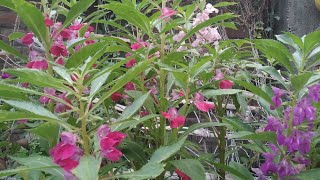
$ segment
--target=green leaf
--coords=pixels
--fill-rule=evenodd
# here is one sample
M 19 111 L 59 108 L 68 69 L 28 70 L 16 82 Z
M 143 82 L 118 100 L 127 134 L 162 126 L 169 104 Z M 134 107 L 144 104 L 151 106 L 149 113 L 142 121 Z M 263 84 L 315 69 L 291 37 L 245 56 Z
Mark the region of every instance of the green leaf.
M 293 58 L 290 52 L 284 45 L 277 41 L 269 39 L 258 39 L 254 41 L 257 48 L 259 50 L 269 58 L 273 58 L 286 68 L 290 73 L 293 73 L 293 68 L 291 65 L 290 59 L 291 61 Z
M 205 170 L 203 166 L 198 160 L 192 159 L 183 159 L 179 160 L 172 161 L 168 162 L 170 163 L 178 169 L 187 175 L 192 179 L 199 180 L 204 180 L 206 179 Z
M 23 60 L 27 61 L 28 59 L 29 58 L 25 56 L 21 54 L 19 54 L 21 53 L 12 47 L 8 45 L 2 41 L 0 39 L 0 49 L 8 53 L 16 56 L 22 59 Z
M 11 0 L 1 0 L 0 2 L 0 6 L 2 6 L 10 9 L 14 11 L 15 10 L 15 6 L 12 2 Z
M 91 110 L 92 110 L 99 105 L 105 100 L 110 97 L 113 93 L 117 91 L 130 81 L 138 76 L 138 74 L 145 70 L 150 64 L 151 62 L 152 61 L 148 60 L 139 63 L 132 68 L 124 75 L 116 80 L 116 82 L 112 88 L 105 94 L 104 94 Z
M 273 104 L 271 99 L 268 95 L 267 93 L 266 93 L 258 87 L 244 81 L 234 80 L 234 82 L 243 87 L 247 89 L 256 95 L 260 97 L 266 101 L 267 102 L 271 104 Z
M 131 118 L 133 119 L 117 122 L 111 125 L 110 127 L 112 131 L 122 131 L 122 130 L 127 128 L 130 127 L 131 129 L 140 124 L 150 119 L 152 119 L 156 117 L 158 117 L 158 115 L 156 114 L 151 114 L 153 115 L 148 115 L 141 118 L 135 117 Z
M 315 47 L 319 46 L 320 32 L 319 30 L 308 34 L 304 37 L 304 51 L 305 55 L 309 54 Z
M 165 160 L 169 158 L 177 152 L 178 152 L 183 145 L 187 137 L 188 136 L 186 136 L 182 138 L 181 137 L 179 141 L 174 144 L 166 146 L 161 147 L 155 151 L 151 157 L 149 162 L 156 163 L 160 163 Z
M 291 79 L 291 83 L 294 88 L 296 92 L 298 92 L 302 89 L 303 89 L 306 84 L 311 77 L 312 77 L 313 73 L 302 73 L 304 74 L 300 74 L 296 76 L 292 75 L 290 79 Z
M 247 177 L 240 172 L 239 171 L 239 170 L 229 166 L 223 165 L 225 164 L 216 163 L 212 163 L 214 166 L 220 169 L 223 169 L 231 174 L 232 174 L 244 180 L 248 179 L 247 178 Z
M 19 77 L 18 79 L 15 79 L 19 82 L 25 82 L 29 83 L 42 87 L 49 87 L 62 90 L 70 91 L 70 88 L 69 88 L 65 86 L 63 81 L 55 78 L 44 72 L 39 70 L 23 68 L 18 68 L 20 69 L 6 69 L 3 71 L 11 75 L 13 75 Z
M 9 40 L 10 41 L 11 41 L 22 38 L 24 35 L 24 33 L 18 32 L 14 32 L 12 33 L 8 36 Z
M 243 120 L 235 117 L 229 117 L 227 118 L 222 118 L 223 123 L 229 124 L 229 125 L 233 127 L 231 129 L 234 131 L 245 131 L 254 132 L 254 131 L 251 126 L 243 122 Z
M 4 99 L 12 99 L 17 100 L 28 101 L 29 99 L 28 97 L 23 94 L 15 92 L 9 91 L 4 90 L 0 90 L 0 97 Z M 1 89 L 1 86 L 0 88 Z
M 53 66 L 53 70 L 60 76 L 64 79 L 70 84 L 73 84 L 73 82 L 70 75 L 65 69 L 58 66 Z
M 246 139 L 255 140 L 271 142 L 275 144 L 276 144 L 276 134 L 273 132 L 265 131 L 267 132 L 255 133 L 247 131 L 241 131 L 239 132 L 234 132 L 230 137 L 230 139 Z
M 269 74 L 278 81 L 287 89 L 288 89 L 287 85 L 284 81 L 282 77 L 279 73 L 274 67 L 270 66 L 262 66 L 264 67 L 259 67 L 257 68 L 263 71 L 264 71 Z
M 55 164 L 52 162 L 51 158 L 42 156 L 31 156 L 29 157 L 21 158 L 15 157 L 11 157 L 11 159 L 12 159 L 18 162 L 18 163 L 31 168 L 34 168 L 39 167 L 37 168 L 44 167 L 53 167 L 51 168 L 44 168 L 42 171 L 53 175 L 59 178 L 59 179 L 63 179 L 64 177 L 63 170 Z
M 151 163 L 149 162 L 140 169 L 139 170 L 132 173 L 124 174 L 117 176 L 112 177 L 115 178 L 123 178 L 133 180 L 141 180 L 150 179 L 154 179 L 160 175 L 164 170 L 164 165 L 160 163 Z
M 150 92 L 147 92 L 147 93 L 136 99 L 130 106 L 126 107 L 126 108 L 123 112 L 121 116 L 119 117 L 117 121 L 122 121 L 128 119 L 138 111 L 143 105 L 149 96 Z
M 221 2 L 214 5 L 215 9 L 216 8 L 230 6 L 238 4 L 239 3 L 233 2 Z
M 51 147 L 56 144 L 58 137 L 59 129 L 60 126 L 56 123 L 47 122 L 35 128 L 30 129 L 26 130 L 31 133 L 35 134 L 49 141 L 49 143 Z
M 70 56 L 67 61 L 65 65 L 65 67 L 71 69 L 69 68 L 74 68 L 78 66 L 82 63 L 88 58 L 91 56 L 95 56 L 94 55 L 99 53 L 100 55 L 99 51 L 101 51 L 105 49 L 107 45 L 107 43 L 105 42 L 99 42 L 97 43 L 91 44 L 82 48 L 78 51 Z M 101 56 L 103 55 L 102 53 Z
M 173 76 L 174 76 L 175 80 L 180 87 L 184 89 L 186 89 L 187 88 L 189 79 L 188 78 L 188 74 L 187 74 L 184 72 L 172 72 Z
M 37 104 L 32 103 L 32 102 L 25 101 L 7 100 L 3 100 L 2 98 L 2 101 L 14 107 L 30 112 L 38 115 L 43 116 L 54 119 L 59 120 L 61 120 L 60 119 L 42 106 Z
M 247 178 L 244 179 L 249 180 L 253 180 L 253 177 L 250 171 L 245 167 L 241 164 L 237 163 L 233 161 L 232 160 L 229 164 L 229 166 L 235 169 L 236 169 Z M 240 178 L 234 177 L 232 178 L 235 180 L 239 179 Z M 242 179 L 241 177 L 240 179 Z
M 304 179 L 311 180 L 318 180 L 320 175 L 320 168 L 316 168 L 309 170 L 301 172 L 301 173 L 295 176 L 292 177 L 300 179 L 302 180 Z
M 113 11 L 113 13 L 119 16 L 130 23 L 131 24 L 139 28 L 145 32 L 149 34 L 150 30 L 150 26 L 148 17 L 137 10 L 131 6 L 126 5 L 121 3 L 111 3 L 111 4 L 100 6 L 103 8 Z
M 280 35 L 276 35 L 277 40 L 278 40 L 285 44 L 289 45 L 293 47 L 298 51 L 299 51 L 303 50 L 303 43 L 300 37 L 297 36 L 291 33 L 287 32 L 285 33 Z
M 210 97 L 222 95 L 229 95 L 236 94 L 240 92 L 243 92 L 243 90 L 235 89 L 219 89 L 217 90 L 207 90 L 203 92 L 203 95 L 207 97 Z
M 121 147 L 121 151 L 126 157 L 127 158 L 131 161 L 134 161 L 136 165 L 137 164 L 141 165 L 141 166 L 147 163 L 148 161 L 148 160 L 144 151 L 144 147 L 141 145 L 133 141 L 126 141 L 122 143 Z
M 39 9 L 24 0 L 12 0 L 12 1 L 15 5 L 15 9 L 20 18 L 23 22 L 39 39 L 45 46 L 50 42 L 47 42 L 48 32 L 48 31 L 44 23 L 44 16 Z M 48 48 L 50 47 L 45 47 Z
M 85 156 L 81 157 L 79 165 L 74 169 L 72 171 L 73 174 L 77 176 L 80 180 L 98 180 L 99 177 L 98 174 L 100 167 L 101 162 L 101 158 L 99 159 L 94 158 L 96 157 L 90 156 Z
M 48 117 L 44 116 L 42 116 L 28 112 L 9 111 L 8 111 L 0 111 L 0 122 L 8 121 L 12 121 L 24 119 L 35 120 L 42 120 L 62 125 L 68 129 L 76 129 L 76 128 L 63 121 Z
M 58 167 L 56 166 L 51 166 L 35 167 L 26 167 L 22 166 L 15 169 L 11 169 L 5 170 L 0 171 L 0 177 L 4 177 L 13 175 L 25 172 L 35 171 L 36 170 L 43 171 L 47 171 L 47 169 L 56 168 Z M 59 179 L 57 176 L 57 180 L 64 180 L 63 179 L 63 177 L 62 177 Z
M 96 78 L 95 77 L 91 84 L 90 95 L 92 98 L 95 94 L 102 86 L 104 84 L 111 73 L 110 71 L 106 71 L 105 73 Z
M 68 26 L 85 11 L 96 1 L 94 0 L 79 0 L 77 3 L 72 6 L 67 15 L 66 19 L 63 24 L 60 30 L 62 30 Z
M 206 122 L 204 123 L 200 123 L 194 124 L 189 127 L 188 128 L 180 137 L 179 139 L 182 139 L 186 137 L 191 133 L 196 130 L 202 128 L 214 127 L 219 126 L 226 126 L 227 124 L 216 122 Z

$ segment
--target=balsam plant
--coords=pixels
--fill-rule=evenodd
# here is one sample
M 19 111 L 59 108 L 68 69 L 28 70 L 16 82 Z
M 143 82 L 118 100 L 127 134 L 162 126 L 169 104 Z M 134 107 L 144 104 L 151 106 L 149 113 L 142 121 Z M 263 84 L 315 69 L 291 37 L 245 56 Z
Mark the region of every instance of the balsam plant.
M 296 158 L 318 158 L 317 141 L 310 141 L 317 138 L 317 116 L 316 111 L 319 91 L 317 86 L 318 76 L 311 70 L 317 62 L 318 50 L 318 32 L 312 33 L 301 39 L 290 34 L 279 36 L 279 41 L 293 46 L 297 52 L 291 55 L 289 50 L 281 43 L 271 40 L 257 40 L 253 42 L 244 40 L 224 41 L 218 31 L 218 27 L 235 28 L 231 20 L 237 16 L 230 13 L 219 14 L 219 8 L 235 4 L 226 2 L 213 5 L 201 0 L 185 6 L 179 6 L 181 1 L 107 1 L 97 7 L 97 11 L 86 17 L 81 15 L 93 4 L 93 0 L 66 1 L 58 0 L 49 3 L 44 0 L 40 3 L 41 11 L 34 5 L 24 0 L 3 0 L 0 5 L 15 11 L 31 32 L 24 34 L 16 33 L 11 35 L 9 40 L 16 40 L 28 47 L 30 52 L 27 58 L 1 40 L 0 48 L 23 62 L 20 67 L 4 68 L 0 85 L 0 94 L 2 105 L 0 113 L 0 121 L 15 125 L 14 121 L 24 122 L 27 131 L 49 142 L 38 155 L 32 154 L 28 157 L 11 156 L 10 158 L 22 166 L 0 172 L 0 176 L 14 176 L 26 179 L 30 177 L 65 179 L 164 179 L 176 172 L 182 179 L 206 179 L 206 172 L 213 172 L 224 180 L 227 172 L 236 178 L 253 179 L 252 173 L 242 164 L 227 161 L 230 151 L 227 144 L 227 139 L 243 139 L 252 140 L 251 146 L 246 146 L 259 156 L 260 152 L 266 159 L 262 161 L 261 171 L 254 169 L 259 178 L 272 175 L 276 178 L 291 176 L 315 167 L 313 162 L 297 170 L 288 165 Z M 250 90 L 270 115 L 268 123 L 263 132 L 256 132 L 241 120 L 241 112 L 246 108 L 246 100 L 243 93 Z M 210 128 L 219 143 L 217 153 L 208 156 L 195 153 L 196 145 L 187 140 L 187 135 L 200 128 Z M 243 75 L 251 67 L 271 75 L 280 89 L 274 88 L 274 96 L 270 87 L 259 88 L 244 80 Z M 282 77 L 275 68 L 247 59 L 247 44 L 257 47 L 267 58 L 272 66 L 277 62 L 287 69 L 288 75 Z M 293 108 L 299 107 L 304 112 L 311 109 L 311 115 L 303 116 L 299 123 L 293 123 L 296 111 L 290 111 L 288 116 L 283 115 L 280 105 Z M 301 136 L 293 135 L 295 132 L 304 133 L 305 127 L 299 127 L 312 117 L 312 128 L 308 129 L 307 143 L 299 144 Z M 205 120 L 185 128 L 187 116 L 193 113 L 200 115 Z M 94 25 L 98 28 L 102 25 L 112 26 L 119 30 L 109 34 L 95 34 Z M 237 113 L 231 117 L 227 116 L 227 107 L 232 101 L 235 105 Z M 114 19 L 102 20 L 103 15 L 113 12 Z M 236 131 L 232 137 L 227 137 L 227 131 Z M 308 100 L 307 106 L 300 105 L 304 98 Z M 310 85 L 309 99 L 304 95 Z M 281 99 L 285 94 L 289 97 L 282 103 Z M 290 142 L 296 142 L 296 146 L 290 149 Z M 266 143 L 272 148 L 270 153 Z

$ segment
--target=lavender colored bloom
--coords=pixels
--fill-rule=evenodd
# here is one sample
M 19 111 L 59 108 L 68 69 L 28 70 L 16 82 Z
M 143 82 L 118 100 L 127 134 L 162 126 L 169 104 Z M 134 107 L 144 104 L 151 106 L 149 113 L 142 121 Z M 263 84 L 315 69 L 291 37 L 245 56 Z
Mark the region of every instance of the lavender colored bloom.
M 308 97 L 312 100 L 317 103 L 320 99 L 320 84 L 316 84 L 318 85 L 315 85 L 308 87 L 309 91 L 309 93 Z
M 277 132 L 277 138 L 276 139 L 279 145 L 281 145 L 285 144 L 287 137 L 286 139 L 286 135 L 285 137 L 281 132 Z
M 285 144 L 288 148 L 288 151 L 291 152 L 299 151 L 301 154 L 305 154 L 310 152 L 311 141 L 312 137 L 316 134 L 313 132 L 309 132 L 311 131 L 306 132 L 295 129 L 294 129 L 291 134 L 290 137 L 288 137 Z
M 301 122 L 305 119 L 304 118 L 309 121 L 313 121 L 315 118 L 316 110 L 312 105 L 310 101 L 306 98 L 302 98 L 298 103 L 295 109 L 294 110 L 294 116 L 298 118 L 299 118 L 299 122 Z
M 11 77 L 12 76 L 6 73 L 2 73 L 1 78 L 3 79 L 7 79 Z
M 70 144 L 75 145 L 77 141 L 77 135 L 74 134 L 69 132 L 62 132 L 60 135 L 61 142 L 63 142 L 65 144 Z
M 283 159 L 280 163 L 278 167 L 278 173 L 280 178 L 282 177 L 294 175 L 299 173 L 299 171 L 295 168 L 293 167 L 291 163 L 290 163 L 285 159 Z
M 270 107 L 271 110 L 274 110 L 276 108 L 281 107 L 282 102 L 281 97 L 284 93 L 283 90 L 280 89 L 275 87 L 272 87 L 273 93 L 274 93 L 274 97 L 272 99 L 273 104 L 274 102 L 274 107 L 272 104 Z
M 284 128 L 280 121 L 274 117 L 273 116 L 269 116 L 268 119 L 268 123 L 266 127 L 265 126 L 265 131 L 273 131 L 275 132 L 282 131 Z

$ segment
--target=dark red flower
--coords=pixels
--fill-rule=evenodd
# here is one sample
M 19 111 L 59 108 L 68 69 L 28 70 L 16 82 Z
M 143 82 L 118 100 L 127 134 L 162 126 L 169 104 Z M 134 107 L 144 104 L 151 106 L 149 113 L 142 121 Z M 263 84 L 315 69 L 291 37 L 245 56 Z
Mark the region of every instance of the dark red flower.
M 51 55 L 52 54 L 55 56 L 64 56 L 64 57 L 68 56 L 68 51 L 65 45 L 61 44 L 57 44 L 59 45 L 55 45 L 50 48 Z
M 229 80 L 221 80 L 219 84 L 219 88 L 222 89 L 231 89 L 233 85 L 233 82 Z
M 121 100 L 122 98 L 123 100 L 123 95 L 121 93 L 117 92 L 116 92 L 112 94 L 111 97 L 111 98 L 113 102 L 117 102 Z
M 52 20 L 48 17 L 46 17 L 44 21 L 45 25 L 48 27 L 53 26 L 54 23 L 53 20 Z
M 182 179 L 183 180 L 191 180 L 191 178 L 184 173 L 178 169 L 175 170 L 175 171 Z
M 20 39 L 22 44 L 27 46 L 32 44 L 34 41 L 33 39 L 34 35 L 33 33 L 28 33 L 26 34 Z

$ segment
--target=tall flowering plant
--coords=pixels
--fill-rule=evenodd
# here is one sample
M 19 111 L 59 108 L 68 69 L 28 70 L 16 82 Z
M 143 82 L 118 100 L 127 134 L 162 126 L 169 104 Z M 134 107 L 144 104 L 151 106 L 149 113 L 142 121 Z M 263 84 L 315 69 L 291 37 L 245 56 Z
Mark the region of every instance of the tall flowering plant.
M 30 51 L 27 57 L 3 42 L 0 43 L 4 51 L 21 59 L 24 63 L 2 70 L 1 91 L 11 91 L 10 95 L 1 94 L 1 103 L 11 108 L 0 112 L 1 119 L 8 121 L 18 120 L 35 135 L 48 140 L 48 144 L 41 153 L 48 156 L 32 156 L 27 158 L 13 157 L 19 164 L 26 166 L 23 172 L 33 170 L 46 172 L 42 176 L 56 176 L 63 179 L 97 179 L 134 178 L 138 179 L 163 178 L 167 172 L 175 173 L 185 179 L 205 179 L 205 169 L 200 159 L 185 154 L 186 138 L 189 133 L 199 128 L 219 126 L 221 146 L 220 163 L 225 164 L 225 140 L 226 131 L 221 118 L 213 119 L 209 116 L 218 108 L 220 117 L 225 115 L 225 108 L 221 105 L 234 92 L 221 93 L 220 89 L 231 89 L 233 85 L 230 70 L 216 60 L 222 50 L 218 45 L 221 37 L 218 31 L 219 26 L 235 28 L 232 22 L 224 22 L 236 16 L 230 13 L 219 14 L 219 10 L 213 5 L 200 1 L 190 6 L 180 7 L 179 3 L 144 1 L 139 4 L 135 1 L 124 3 L 108 1 L 98 7 L 100 15 L 94 14 L 89 17 L 80 16 L 95 1 L 91 0 L 82 0 L 75 2 L 56 1 L 49 5 L 45 0 L 41 4 L 42 12 L 34 5 L 24 0 L 10 0 L 0 4 L 16 12 L 31 32 L 14 37 L 14 40 L 25 46 Z M 208 121 L 217 121 L 195 124 L 187 131 L 183 128 L 190 112 L 198 112 L 209 117 Z M 103 35 L 94 33 L 96 28 L 100 28 L 105 23 L 116 27 L 123 32 L 117 35 L 109 34 Z M 117 19 L 105 21 L 98 18 L 112 10 Z M 119 20 L 124 20 L 129 25 L 129 30 L 118 24 Z M 8 174 L 23 174 L 17 168 Z M 216 7 L 231 5 L 233 3 L 222 3 Z M 191 166 L 196 167 L 197 171 L 187 171 Z M 223 168 L 218 171 L 223 177 L 225 173 Z M 210 46 L 214 47 L 215 54 L 210 53 Z M 41 159 L 42 165 L 29 162 L 36 162 Z M 32 126 L 33 122 L 39 122 L 36 127 Z M 65 15 L 64 21 L 58 21 Z M 68 7 L 61 10 L 61 5 Z

